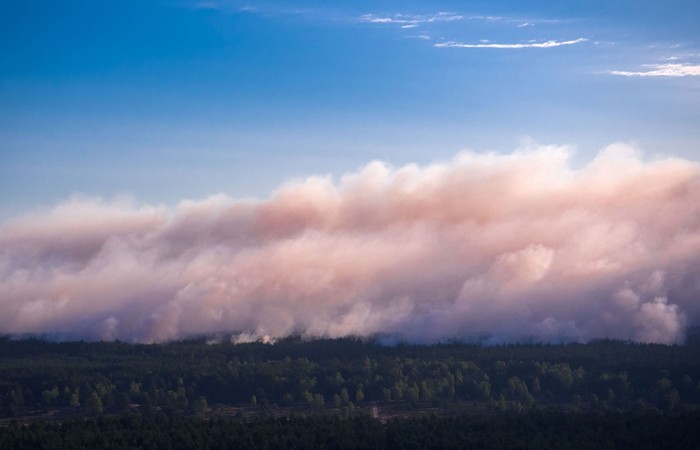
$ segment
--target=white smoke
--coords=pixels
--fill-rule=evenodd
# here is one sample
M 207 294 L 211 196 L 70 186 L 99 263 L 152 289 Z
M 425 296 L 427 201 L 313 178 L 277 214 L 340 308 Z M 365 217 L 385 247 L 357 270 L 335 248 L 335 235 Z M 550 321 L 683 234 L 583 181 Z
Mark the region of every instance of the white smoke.
M 184 201 L 175 208 L 140 206 L 127 202 L 74 198 L 45 212 L 8 221 L 0 229 L 0 334 L 48 333 L 64 337 L 149 342 L 234 331 L 247 340 L 298 333 L 307 336 L 383 335 L 418 342 L 485 337 L 498 342 L 530 339 L 546 341 L 581 340 L 606 337 L 667 344 L 681 340 L 685 326 L 700 320 L 700 164 L 673 158 L 644 161 L 628 146 L 617 144 L 604 149 L 587 167 L 572 170 L 567 149 L 548 146 L 507 155 L 462 153 L 447 163 L 393 168 L 376 161 L 334 183 L 330 177 L 313 177 L 287 185 L 265 201 L 239 201 L 220 195 L 200 201 Z

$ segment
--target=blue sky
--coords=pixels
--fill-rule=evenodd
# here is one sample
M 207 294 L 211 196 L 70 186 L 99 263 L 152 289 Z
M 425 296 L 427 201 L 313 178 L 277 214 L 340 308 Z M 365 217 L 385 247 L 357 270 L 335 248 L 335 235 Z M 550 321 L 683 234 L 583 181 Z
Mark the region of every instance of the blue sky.
M 543 144 L 569 144 L 577 147 L 577 161 L 583 165 L 599 148 L 616 141 L 632 143 L 648 155 L 671 155 L 700 160 L 700 3 L 693 1 L 473 1 L 278 2 L 274 1 L 124 1 L 116 2 L 7 0 L 0 5 L 0 219 L 56 203 L 76 194 L 109 198 L 125 194 L 146 202 L 173 204 L 184 198 L 199 198 L 222 192 L 234 197 L 264 197 L 289 178 L 328 173 L 339 175 L 377 159 L 399 164 L 447 159 L 461 150 L 509 152 L 530 139 Z

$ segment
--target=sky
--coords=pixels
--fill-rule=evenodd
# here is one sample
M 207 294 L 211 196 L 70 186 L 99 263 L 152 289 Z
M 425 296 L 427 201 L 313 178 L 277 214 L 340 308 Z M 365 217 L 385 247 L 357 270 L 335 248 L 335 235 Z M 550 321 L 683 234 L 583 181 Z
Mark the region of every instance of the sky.
M 9 1 L 0 2 L 0 301 L 7 312 L 0 321 L 0 333 L 54 333 L 71 337 L 158 341 L 200 332 L 239 331 L 256 337 L 296 332 L 310 335 L 385 334 L 418 341 L 479 336 L 494 339 L 583 340 L 601 336 L 667 343 L 681 341 L 685 325 L 700 323 L 698 265 L 700 226 L 697 219 L 700 148 L 700 3 L 692 1 L 353 1 Z M 494 309 L 475 318 L 475 298 L 491 300 Z M 566 236 L 579 229 L 588 248 Z M 324 291 L 307 284 L 318 275 Z M 368 263 L 367 253 L 382 264 Z

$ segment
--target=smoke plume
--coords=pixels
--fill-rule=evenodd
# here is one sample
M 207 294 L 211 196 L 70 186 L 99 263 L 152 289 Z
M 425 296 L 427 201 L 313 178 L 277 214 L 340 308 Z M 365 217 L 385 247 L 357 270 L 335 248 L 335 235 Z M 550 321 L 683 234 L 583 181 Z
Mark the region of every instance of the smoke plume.
M 700 320 L 700 164 L 676 158 L 644 160 L 629 147 L 619 144 L 603 149 L 585 168 L 573 169 L 567 148 L 541 147 L 505 155 L 461 153 L 448 162 L 394 168 L 376 161 L 335 181 L 328 177 L 312 177 L 286 185 L 264 201 L 241 201 L 218 195 L 199 201 L 184 201 L 173 208 L 75 197 L 49 210 L 11 220 L 0 227 L 0 333 L 18 334 L 37 333 L 73 338 L 155 342 L 205 334 L 238 333 L 247 337 L 378 335 L 413 342 L 434 342 L 449 339 L 481 339 L 489 342 L 585 340 L 602 337 L 664 343 L 682 341 L 684 328 Z

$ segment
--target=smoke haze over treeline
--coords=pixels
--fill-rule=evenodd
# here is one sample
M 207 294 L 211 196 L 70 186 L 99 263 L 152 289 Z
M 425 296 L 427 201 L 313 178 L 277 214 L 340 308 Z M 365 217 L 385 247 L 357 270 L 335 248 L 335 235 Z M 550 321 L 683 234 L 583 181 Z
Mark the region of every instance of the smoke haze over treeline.
M 505 155 L 462 153 L 447 162 L 395 167 L 376 161 L 335 181 L 330 177 L 313 177 L 289 183 L 264 200 L 236 200 L 220 194 L 200 201 L 183 201 L 174 208 L 76 197 L 47 210 L 6 221 L 0 228 L 0 333 L 57 335 L 76 338 L 154 342 L 205 334 L 234 331 L 252 339 L 293 334 L 330 337 L 382 335 L 413 342 L 484 338 L 492 342 L 531 340 L 550 342 L 611 338 L 664 343 L 681 342 L 685 326 L 700 323 L 700 164 L 680 158 L 643 159 L 629 146 L 616 144 L 603 150 L 583 168 L 573 168 L 567 148 L 542 146 Z

